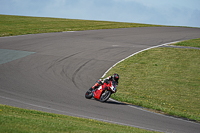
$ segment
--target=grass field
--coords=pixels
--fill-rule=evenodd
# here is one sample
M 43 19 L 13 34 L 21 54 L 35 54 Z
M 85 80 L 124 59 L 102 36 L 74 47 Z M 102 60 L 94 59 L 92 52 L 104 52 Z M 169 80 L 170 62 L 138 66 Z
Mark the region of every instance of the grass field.
M 68 132 L 85 133 L 83 132 L 92 133 L 100 132 L 111 133 L 121 133 L 127 132 L 148 133 L 152 133 L 152 131 L 149 131 L 132 127 L 119 125 L 103 122 L 98 121 L 90 119 L 86 119 L 77 117 L 74 117 L 63 115 L 54 114 L 41 112 L 32 110 L 28 110 L 1 105 L 0 106 L 0 132 L 3 133 L 7 133 L 5 132 L 12 133 L 10 132 L 19 133 L 23 133 L 28 132 L 26 133 L 35 132 L 39 133 L 50 132 L 54 133 L 59 132 Z
M 163 48 L 157 48 L 151 49 L 147 51 L 142 52 L 116 65 L 107 75 L 112 75 L 115 71 L 120 75 L 120 79 L 118 87 L 118 93 L 111 98 L 121 101 L 130 103 L 144 107 L 156 110 L 170 115 L 187 118 L 198 121 L 200 121 L 200 75 L 200 50 L 193 49 L 189 49 L 171 48 L 161 47 Z M 200 47 L 200 39 L 191 40 L 182 42 L 175 45 L 183 44 L 186 46 L 193 46 Z
M 32 17 L 20 16 L 0 15 L 0 37 L 7 36 L 21 35 L 28 34 L 44 33 L 55 32 L 72 31 L 89 30 L 106 29 L 121 28 L 140 27 L 145 27 L 160 26 L 158 25 L 151 25 L 147 24 L 131 23 L 114 22 L 104 21 L 98 21 L 84 20 L 66 19 L 52 18 Z

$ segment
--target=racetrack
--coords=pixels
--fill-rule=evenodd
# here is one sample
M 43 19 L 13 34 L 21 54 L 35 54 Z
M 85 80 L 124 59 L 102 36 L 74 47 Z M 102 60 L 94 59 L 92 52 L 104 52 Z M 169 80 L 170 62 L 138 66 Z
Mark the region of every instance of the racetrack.
M 200 131 L 200 124 L 195 123 L 188 121 L 146 111 L 134 106 L 130 106 L 113 101 L 109 101 L 105 103 L 101 103 L 98 101 L 85 99 L 84 94 L 104 73 L 109 68 L 114 64 L 124 58 L 134 53 L 147 48 L 170 42 L 192 39 L 200 37 L 200 29 L 192 28 L 168 27 L 145 27 L 141 28 L 113 29 L 87 31 L 52 33 L 16 36 L 12 37 L 0 37 L 0 104 L 4 104 L 28 109 L 32 109 L 55 113 L 70 115 L 78 117 L 82 117 L 89 118 L 131 126 L 152 130 L 167 132 L 176 132 L 187 133 L 191 132 L 196 133 Z

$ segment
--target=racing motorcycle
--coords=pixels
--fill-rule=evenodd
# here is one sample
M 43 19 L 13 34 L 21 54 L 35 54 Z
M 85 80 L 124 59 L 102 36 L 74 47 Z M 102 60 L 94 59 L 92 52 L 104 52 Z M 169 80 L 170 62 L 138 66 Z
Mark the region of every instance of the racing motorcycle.
M 110 98 L 111 94 L 116 93 L 117 89 L 116 90 L 117 84 L 117 82 L 115 81 L 109 81 L 109 83 L 104 83 L 94 90 L 91 88 L 85 93 L 85 97 L 88 99 L 91 99 L 92 97 L 102 102 L 105 102 Z

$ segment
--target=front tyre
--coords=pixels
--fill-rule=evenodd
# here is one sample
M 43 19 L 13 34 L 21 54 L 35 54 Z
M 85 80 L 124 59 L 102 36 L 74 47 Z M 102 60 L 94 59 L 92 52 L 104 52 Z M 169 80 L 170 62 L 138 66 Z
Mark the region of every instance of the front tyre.
M 106 91 L 103 93 L 102 94 L 100 98 L 101 103 L 102 102 L 106 102 L 110 97 L 111 95 L 111 91 Z
M 85 94 L 85 98 L 90 99 L 94 96 L 93 95 L 92 91 L 88 90 Z

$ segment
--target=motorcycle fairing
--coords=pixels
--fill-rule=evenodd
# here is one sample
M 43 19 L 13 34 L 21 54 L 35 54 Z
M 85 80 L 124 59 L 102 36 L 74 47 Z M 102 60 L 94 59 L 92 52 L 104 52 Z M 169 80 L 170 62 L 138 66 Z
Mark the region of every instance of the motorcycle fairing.
M 101 86 L 95 91 L 93 91 L 94 95 L 94 98 L 99 99 L 101 94 L 103 90 L 102 91 L 102 86 Z
M 108 86 L 109 85 L 105 84 L 100 86 L 99 87 L 96 91 L 93 91 L 94 95 L 94 98 L 99 99 L 100 99 L 100 97 L 103 91 L 108 89 Z

